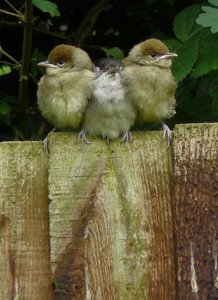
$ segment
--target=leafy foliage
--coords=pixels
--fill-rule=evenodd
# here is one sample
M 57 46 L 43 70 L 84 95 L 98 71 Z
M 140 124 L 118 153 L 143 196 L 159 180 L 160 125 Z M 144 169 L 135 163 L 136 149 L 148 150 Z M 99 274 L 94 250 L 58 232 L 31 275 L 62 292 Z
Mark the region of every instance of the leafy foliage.
M 173 26 L 174 32 L 177 38 L 183 42 L 187 41 L 192 37 L 199 31 L 200 31 L 202 27 L 197 24 L 196 24 L 195 20 L 199 13 L 201 9 L 201 5 L 193 5 L 188 7 L 179 13 L 176 17 L 174 21 Z
M 211 7 L 207 6 L 202 6 L 202 11 L 203 9 L 204 13 L 199 14 L 198 19 L 197 17 L 196 22 L 204 27 L 211 27 L 211 32 L 213 33 L 217 33 L 218 31 L 218 8 Z M 215 6 L 218 6 L 218 2 L 215 0 L 209 0 L 208 2 Z
M 174 74 L 177 81 L 180 81 L 184 79 L 192 70 L 193 66 L 195 63 L 197 59 L 198 53 L 198 43 L 195 41 L 190 39 L 185 43 L 178 43 L 180 42 L 176 40 L 170 41 L 166 41 L 166 43 L 170 48 L 172 50 L 178 54 L 178 59 L 175 59 L 172 69 Z
M 150 37 L 155 37 L 165 41 L 170 51 L 179 54 L 174 60 L 172 68 L 173 73 L 178 83 L 177 96 L 177 115 L 168 123 L 172 126 L 176 123 L 218 121 L 218 62 L 217 58 L 218 48 L 218 0 L 193 0 L 189 1 L 161 0 L 140 0 L 136 1 L 126 0 L 106 0 L 96 1 L 97 7 L 92 1 L 82 0 L 78 1 L 56 0 L 33 0 L 34 10 L 32 55 L 30 65 L 30 80 L 29 84 L 30 96 L 28 111 L 29 138 L 41 138 L 45 136 L 48 129 L 43 122 L 37 107 L 36 96 L 37 83 L 42 74 L 42 70 L 37 66 L 38 62 L 45 60 L 49 52 L 53 46 L 61 43 L 76 44 L 75 36 L 83 38 L 83 34 L 89 32 L 82 45 L 78 40 L 78 45 L 86 50 L 90 55 L 93 61 L 104 56 L 115 58 L 121 61 L 134 45 Z M 19 83 L 18 73 L 22 50 L 21 45 L 17 42 L 21 36 L 20 26 L 8 27 L 7 22 L 11 22 L 11 16 L 5 15 L 0 26 L 1 46 L 16 59 L 11 60 L 10 55 L 1 58 L 0 69 L 0 123 L 3 139 L 22 138 L 22 133 L 19 129 L 18 103 L 16 99 L 18 93 Z M 17 8 L 22 14 L 25 0 L 18 0 Z M 12 8 L 7 6 L 4 10 Z
M 124 57 L 124 52 L 123 54 L 122 50 L 117 47 L 112 47 L 114 48 L 105 49 L 107 48 L 102 48 L 106 55 L 106 56 L 114 58 L 121 61 Z
M 0 64 L 0 76 L 6 75 L 10 73 L 12 71 L 10 65 L 6 64 L 2 64 L 1 66 Z
M 179 101 L 179 108 L 196 121 L 211 121 L 218 116 L 218 62 L 217 58 L 218 48 L 218 33 L 212 34 L 209 29 L 201 27 L 199 24 L 203 25 L 203 23 L 199 22 L 201 14 L 200 13 L 201 9 L 210 12 L 199 5 L 193 5 L 186 8 L 176 16 L 173 26 L 175 34 L 178 40 L 167 41 L 168 46 L 178 53 L 178 57 L 173 64 L 173 71 L 176 79 L 181 82 L 178 89 Z M 185 92 L 185 96 L 184 98 L 180 91 Z M 213 4 L 216 2 L 211 0 L 209 2 Z M 212 20 L 209 25 L 212 27 Z M 217 14 L 218 9 L 215 9 Z
M 3 100 L 0 104 L 0 115 L 2 119 L 5 119 L 3 120 L 7 123 L 9 123 L 11 111 L 11 107 L 7 102 L 3 102 Z
M 198 61 L 193 70 L 192 75 L 196 77 L 204 75 L 209 73 L 210 71 L 218 69 L 217 50 L 218 52 L 218 34 L 213 34 L 215 35 L 210 35 L 203 40 L 203 42 L 201 41 L 198 43 L 200 44 L 199 51 Z
M 51 17 L 60 16 L 60 13 L 58 9 L 56 4 L 50 1 L 46 0 L 32 0 L 33 4 L 33 5 L 43 12 L 48 13 L 49 13 Z

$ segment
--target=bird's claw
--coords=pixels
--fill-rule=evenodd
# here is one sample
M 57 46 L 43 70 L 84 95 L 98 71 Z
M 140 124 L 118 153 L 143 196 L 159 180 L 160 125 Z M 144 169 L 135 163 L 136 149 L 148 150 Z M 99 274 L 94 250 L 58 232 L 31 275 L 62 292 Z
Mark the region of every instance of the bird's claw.
M 131 139 L 132 139 L 132 135 L 130 131 L 131 130 L 127 130 L 123 136 L 121 140 L 121 142 L 125 142 L 126 146 Z
M 167 146 L 168 148 L 172 140 L 172 134 L 170 128 L 164 123 L 162 123 L 163 133 L 163 139 L 166 138 L 167 142 Z
M 49 145 L 48 138 L 49 134 L 54 132 L 56 129 L 57 128 L 53 128 L 47 135 L 43 141 L 43 146 L 45 151 L 48 156 L 49 154 Z
M 84 131 L 80 131 L 78 136 L 78 140 L 81 140 L 81 150 L 83 150 L 84 143 L 85 144 L 90 144 L 90 143 L 86 137 L 86 133 Z
M 49 155 L 48 142 L 48 134 L 43 141 L 43 147 L 47 155 Z

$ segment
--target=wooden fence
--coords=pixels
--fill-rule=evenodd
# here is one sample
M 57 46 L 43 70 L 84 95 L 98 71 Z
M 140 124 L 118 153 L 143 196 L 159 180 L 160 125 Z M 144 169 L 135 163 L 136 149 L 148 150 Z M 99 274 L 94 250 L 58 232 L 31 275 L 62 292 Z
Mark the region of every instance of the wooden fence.
M 0 146 L 0 300 L 7 300 L 63 300 L 73 299 L 112 300 L 161 300 L 218 299 L 218 124 L 189 124 L 176 126 L 173 135 L 173 145 L 168 149 L 161 132 L 145 132 L 133 133 L 133 140 L 128 147 L 118 142 L 112 142 L 109 146 L 102 140 L 96 139 L 81 152 L 76 133 L 54 133 L 50 135 L 50 157 L 46 156 L 41 142 L 2 142 Z

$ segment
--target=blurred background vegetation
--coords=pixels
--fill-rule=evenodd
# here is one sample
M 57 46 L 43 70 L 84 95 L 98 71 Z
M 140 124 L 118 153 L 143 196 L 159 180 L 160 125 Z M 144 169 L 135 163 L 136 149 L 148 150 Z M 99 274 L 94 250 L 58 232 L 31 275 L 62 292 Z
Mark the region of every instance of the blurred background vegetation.
M 109 56 L 122 59 L 134 45 L 150 37 L 155 37 L 164 41 L 170 49 L 179 55 L 173 65 L 173 73 L 178 83 L 177 96 L 177 115 L 166 123 L 172 128 L 176 123 L 199 122 L 214 122 L 218 120 L 218 0 L 203 1 L 199 0 L 134 0 L 101 0 L 97 1 L 83 0 L 70 1 L 66 0 L 1 0 L 0 10 L 0 140 L 37 139 L 44 138 L 51 127 L 43 119 L 38 111 L 36 97 L 37 83 L 42 75 L 42 70 L 37 67 L 37 63 L 45 59 L 52 48 L 57 44 L 66 43 L 79 46 L 88 52 L 93 61 L 104 56 Z M 141 129 L 147 129 L 146 125 Z

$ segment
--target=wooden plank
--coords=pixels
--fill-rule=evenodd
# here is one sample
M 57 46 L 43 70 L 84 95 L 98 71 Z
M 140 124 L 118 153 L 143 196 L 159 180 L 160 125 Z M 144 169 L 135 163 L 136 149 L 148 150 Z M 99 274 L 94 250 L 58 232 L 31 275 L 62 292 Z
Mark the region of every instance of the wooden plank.
M 49 187 L 51 203 L 50 208 L 52 264 L 53 268 L 53 276 L 57 298 L 61 293 L 64 299 L 175 299 L 175 262 L 173 237 L 172 192 L 172 166 L 171 151 L 167 149 L 165 142 L 162 138 L 161 133 L 134 133 L 134 139 L 128 148 L 118 142 L 113 143 L 108 147 L 104 141 L 96 139 L 81 152 L 75 135 L 54 133 L 50 137 Z
M 32 300 L 52 299 L 49 245 L 48 201 L 47 174 L 47 158 L 40 142 L 19 142 L 9 143 L 0 143 L 0 180 L 1 184 L 0 197 L 0 217 L 1 228 L 0 232 L 1 236 L 0 249 L 1 280 L 0 299 L 30 299 Z
M 1 284 L 0 293 L 0 299 L 13 299 L 14 275 L 15 252 L 14 235 L 14 225 L 13 221 L 15 217 L 14 205 L 15 197 L 15 193 L 11 190 L 14 188 L 16 179 L 15 180 L 14 173 L 12 168 L 13 164 L 12 161 L 14 156 L 10 156 L 11 152 L 11 144 L 7 143 L 1 143 L 0 146 L 0 280 Z
M 61 295 L 66 297 L 62 299 L 84 299 L 85 295 L 84 270 L 84 253 L 85 231 L 88 221 L 93 213 L 94 199 L 95 191 L 107 161 L 107 148 L 104 142 L 95 142 L 86 146 L 82 152 L 76 134 L 66 133 L 55 133 L 50 135 L 49 142 L 50 155 L 49 160 L 49 197 L 51 201 L 50 206 L 50 223 L 51 245 L 51 254 L 53 277 L 53 283 L 55 287 L 55 294 L 58 300 Z
M 175 188 L 177 219 L 177 249 L 178 271 L 178 283 L 179 299 L 217 299 L 218 293 L 218 267 L 217 263 L 218 259 L 218 177 L 218 124 L 188 124 L 186 125 L 177 125 L 174 134 Z

